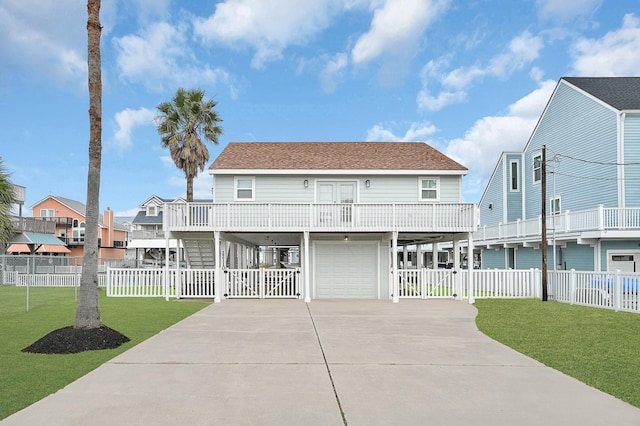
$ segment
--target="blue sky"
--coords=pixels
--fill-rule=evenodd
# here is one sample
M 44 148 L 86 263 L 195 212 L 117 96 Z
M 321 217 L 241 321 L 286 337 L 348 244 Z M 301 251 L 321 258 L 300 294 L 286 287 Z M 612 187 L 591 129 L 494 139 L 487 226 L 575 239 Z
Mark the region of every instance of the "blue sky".
M 209 145 L 212 161 L 229 141 L 425 141 L 471 169 L 463 181 L 463 200 L 478 201 L 502 150 L 522 150 L 559 78 L 566 76 L 640 76 L 640 11 L 637 0 L 268 0 L 183 1 L 159 0 L 102 0 L 103 142 L 100 209 L 109 207 L 119 215 L 134 215 L 139 205 L 152 195 L 171 198 L 185 195 L 185 178 L 161 147 L 154 123 L 158 103 L 171 99 L 178 87 L 201 88 L 217 102 L 224 130 L 219 146 Z M 78 0 L 0 0 L 0 153 L 14 183 L 27 187 L 27 208 L 52 193 L 85 202 L 88 154 L 88 99 L 86 63 L 86 2 Z M 206 170 L 195 181 L 195 198 L 211 198 L 211 179 Z

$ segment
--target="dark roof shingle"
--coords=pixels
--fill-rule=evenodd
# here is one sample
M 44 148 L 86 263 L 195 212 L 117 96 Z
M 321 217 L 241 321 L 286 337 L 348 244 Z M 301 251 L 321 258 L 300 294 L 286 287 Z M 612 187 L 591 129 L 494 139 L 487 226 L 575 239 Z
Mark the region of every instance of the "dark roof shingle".
M 425 143 L 417 142 L 232 142 L 223 150 L 210 167 L 211 170 L 239 169 L 284 170 L 449 170 L 465 172 L 466 168 Z
M 640 77 L 563 77 L 562 79 L 592 95 L 618 110 L 627 110 L 640 109 Z

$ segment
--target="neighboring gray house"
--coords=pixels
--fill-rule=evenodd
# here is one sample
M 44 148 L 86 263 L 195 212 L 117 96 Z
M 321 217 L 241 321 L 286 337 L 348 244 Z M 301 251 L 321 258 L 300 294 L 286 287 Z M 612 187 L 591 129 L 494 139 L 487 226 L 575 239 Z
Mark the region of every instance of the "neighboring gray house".
M 601 271 L 616 270 L 640 272 L 640 143 L 640 77 L 587 78 L 563 77 L 558 83 L 523 152 L 504 152 L 500 158 L 480 202 L 480 226 L 475 236 L 476 250 L 481 249 L 482 268 L 509 268 L 524 269 L 541 267 L 541 216 L 542 146 L 546 145 L 546 155 L 548 268 Z
M 467 169 L 426 144 L 418 142 L 248 142 L 229 144 L 209 168 L 214 180 L 214 203 L 171 202 L 165 205 L 164 222 L 165 236 L 182 240 L 189 268 L 216 268 L 216 283 L 221 283 L 223 274 L 231 274 L 231 270 L 251 270 L 265 266 L 264 252 L 268 248 L 280 248 L 284 259 L 298 263 L 299 296 L 308 301 L 314 298 L 344 298 L 397 299 L 398 258 L 392 254 L 401 251 L 402 246 L 447 241 L 459 247 L 459 241 L 471 239 L 477 223 L 477 205 L 461 202 L 462 179 Z M 293 266 L 284 261 L 275 265 L 284 268 Z M 216 293 L 216 300 L 224 296 L 223 289 Z M 248 275 L 245 271 L 239 275 L 245 280 Z M 299 255 L 286 256 L 293 251 Z
M 169 199 L 163 198 L 153 195 L 143 202 L 140 206 L 140 210 L 131 222 L 130 239 L 127 248 L 126 259 L 133 262 L 135 267 L 142 266 L 161 266 L 165 260 L 167 243 L 163 229 L 163 207 L 165 203 L 174 202 L 179 202 L 183 199 Z M 168 243 L 170 251 L 170 260 L 175 261 L 177 253 L 178 243 L 175 239 L 170 239 Z

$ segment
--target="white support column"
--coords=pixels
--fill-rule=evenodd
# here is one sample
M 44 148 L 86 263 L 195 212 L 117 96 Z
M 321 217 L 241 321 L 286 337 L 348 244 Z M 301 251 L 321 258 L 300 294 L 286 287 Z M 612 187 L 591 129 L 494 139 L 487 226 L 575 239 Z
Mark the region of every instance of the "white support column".
M 393 303 L 399 303 L 398 267 L 397 244 L 398 234 L 397 230 L 392 233 L 392 279 Z
M 461 278 L 460 271 L 460 243 L 457 239 L 453 241 L 453 262 L 454 286 L 455 300 L 461 300 L 462 298 Z
M 169 298 L 170 279 L 169 270 L 169 261 L 170 247 L 169 232 L 167 232 L 165 238 L 165 254 L 164 277 L 164 286 L 165 298 L 168 302 Z
M 221 262 L 220 243 L 220 231 L 214 231 L 214 258 L 215 262 L 214 283 L 214 293 L 215 291 L 214 303 L 220 303 L 221 299 L 221 292 L 223 289 L 221 285 L 221 281 L 223 277 L 221 266 Z
M 175 256 L 176 268 L 175 285 L 176 299 L 179 299 L 181 294 L 182 282 L 181 265 L 181 251 L 180 247 L 181 243 L 181 240 L 176 238 L 176 258 Z
M 467 260 L 468 286 L 468 301 L 471 305 L 475 302 L 474 293 L 473 295 L 474 287 L 474 260 L 473 256 L 474 248 L 473 237 L 473 233 L 469 232 L 468 235 Z
M 304 284 L 305 288 L 304 292 L 305 296 L 305 303 L 311 303 L 310 290 L 310 270 L 309 247 L 309 232 L 305 230 L 303 238 L 304 253 L 303 260 Z
M 432 242 L 432 269 L 437 269 L 438 265 L 438 244 L 434 242 L 433 244 Z
M 402 268 L 404 269 L 408 269 L 408 247 L 409 246 L 405 245 L 403 247 L 403 257 Z
M 416 263 L 415 268 L 420 270 L 423 266 L 423 260 L 422 245 L 420 244 L 416 244 Z

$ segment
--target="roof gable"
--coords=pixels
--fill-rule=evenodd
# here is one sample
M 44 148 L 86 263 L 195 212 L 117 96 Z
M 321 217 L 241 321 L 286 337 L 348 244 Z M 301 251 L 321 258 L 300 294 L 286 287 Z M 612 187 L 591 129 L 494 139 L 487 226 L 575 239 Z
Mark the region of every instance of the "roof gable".
M 222 170 L 383 170 L 456 171 L 464 175 L 468 169 L 425 143 L 415 142 L 232 142 L 223 150 L 210 167 L 211 172 Z

